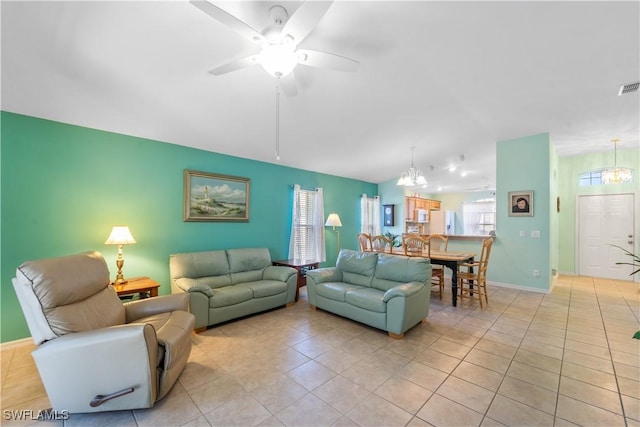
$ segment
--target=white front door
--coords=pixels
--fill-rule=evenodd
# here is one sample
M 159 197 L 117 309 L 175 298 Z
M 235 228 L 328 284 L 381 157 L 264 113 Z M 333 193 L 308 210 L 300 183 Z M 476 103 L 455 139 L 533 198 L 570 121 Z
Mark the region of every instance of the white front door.
M 616 245 L 634 253 L 634 217 L 634 194 L 618 194 L 616 195 L 605 195 L 579 196 L 578 209 L 578 239 L 579 275 L 622 280 L 633 280 L 631 273 L 634 267 L 627 265 L 616 265 L 616 262 L 632 262 L 631 258 L 618 248 L 610 245 Z

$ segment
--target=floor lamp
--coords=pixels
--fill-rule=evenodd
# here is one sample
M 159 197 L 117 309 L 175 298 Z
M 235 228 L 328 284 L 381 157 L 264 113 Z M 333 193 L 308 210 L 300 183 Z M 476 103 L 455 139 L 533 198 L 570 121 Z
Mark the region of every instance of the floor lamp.
M 341 221 L 337 213 L 330 213 L 325 224 L 325 226 L 332 226 L 333 230 L 336 231 L 337 235 L 337 251 L 339 254 L 340 246 L 340 235 L 339 230 L 336 230 L 336 227 L 341 227 L 342 225 Z

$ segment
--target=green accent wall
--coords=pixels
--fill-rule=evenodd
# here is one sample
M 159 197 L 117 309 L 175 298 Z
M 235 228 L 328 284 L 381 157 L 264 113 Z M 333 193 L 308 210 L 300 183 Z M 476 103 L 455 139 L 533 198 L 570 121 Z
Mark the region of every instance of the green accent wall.
M 124 277 L 149 276 L 161 283 L 160 294 L 170 294 L 168 263 L 170 253 L 245 247 L 268 247 L 273 259 L 287 258 L 291 219 L 292 185 L 298 183 L 304 188 L 322 187 L 324 191 L 325 213 L 337 212 L 342 220 L 341 247 L 357 249 L 356 236 L 360 229 L 360 198 L 363 193 L 373 196 L 378 193 L 377 184 L 370 183 L 209 152 L 167 143 L 60 123 L 6 112 L 1 112 L 1 223 L 0 342 L 28 337 L 29 333 L 11 282 L 17 267 L 26 260 L 65 255 L 90 250 L 103 252 L 114 279 L 117 247 L 103 245 L 113 225 L 128 225 L 137 243 L 124 247 Z M 249 223 L 213 222 L 183 222 L 183 173 L 185 169 L 245 177 L 251 180 Z M 326 236 L 327 265 L 334 265 L 338 250 L 336 234 L 327 229 Z

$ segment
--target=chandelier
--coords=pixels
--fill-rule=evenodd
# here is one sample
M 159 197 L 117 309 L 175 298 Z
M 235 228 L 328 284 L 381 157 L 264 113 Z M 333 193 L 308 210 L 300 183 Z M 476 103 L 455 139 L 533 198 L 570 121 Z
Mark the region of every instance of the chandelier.
M 601 179 L 603 184 L 617 184 L 629 182 L 632 180 L 632 173 L 631 169 L 627 168 L 617 168 L 617 143 L 620 139 L 613 139 L 612 141 L 614 144 L 614 167 L 612 168 L 603 169 L 601 173 Z
M 427 186 L 427 182 L 424 176 L 421 171 L 415 168 L 414 163 L 414 155 L 415 146 L 410 147 L 412 152 L 411 157 L 411 165 L 407 172 L 402 172 L 397 184 L 408 187 L 417 186 Z

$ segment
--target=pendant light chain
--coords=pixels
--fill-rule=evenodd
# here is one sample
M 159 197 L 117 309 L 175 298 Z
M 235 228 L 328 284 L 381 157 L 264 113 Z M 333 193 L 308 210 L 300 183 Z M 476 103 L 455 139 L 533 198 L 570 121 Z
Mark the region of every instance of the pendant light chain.
M 276 84 L 276 116 L 275 133 L 276 131 L 275 140 L 276 148 L 275 153 L 276 159 L 280 161 L 280 154 L 279 156 L 280 146 L 279 142 L 280 130 L 280 110 L 279 103 L 280 97 L 278 84 Z

